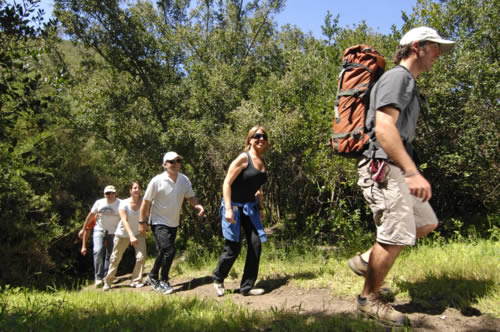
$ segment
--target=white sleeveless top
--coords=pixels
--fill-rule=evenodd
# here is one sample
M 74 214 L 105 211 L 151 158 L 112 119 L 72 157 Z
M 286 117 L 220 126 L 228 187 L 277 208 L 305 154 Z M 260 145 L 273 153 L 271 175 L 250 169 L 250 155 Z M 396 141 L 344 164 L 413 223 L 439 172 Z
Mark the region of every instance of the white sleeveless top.
M 130 207 L 129 203 L 131 202 L 131 198 L 125 199 L 127 200 L 122 200 L 120 204 L 119 209 L 125 211 L 127 216 L 127 220 L 134 235 L 139 235 L 139 225 L 140 207 L 135 211 Z M 122 237 L 129 237 L 128 233 L 123 225 L 121 219 L 115 232 L 115 236 Z

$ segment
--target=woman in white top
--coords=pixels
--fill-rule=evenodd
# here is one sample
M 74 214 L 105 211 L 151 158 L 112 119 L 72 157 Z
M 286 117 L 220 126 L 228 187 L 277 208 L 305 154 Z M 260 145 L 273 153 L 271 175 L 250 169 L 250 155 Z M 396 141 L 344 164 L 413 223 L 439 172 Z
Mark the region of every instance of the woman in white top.
M 111 255 L 109 270 L 102 290 L 106 291 L 110 289 L 117 272 L 118 266 L 129 243 L 134 246 L 136 254 L 136 263 L 132 274 L 130 287 L 143 287 L 142 278 L 144 266 L 147 256 L 145 236 L 139 232 L 139 215 L 142 202 L 142 186 L 140 182 L 136 181 L 131 183 L 130 190 L 131 197 L 122 201 L 119 207 L 119 212 L 121 220 L 116 230 L 115 234 L 113 251 Z

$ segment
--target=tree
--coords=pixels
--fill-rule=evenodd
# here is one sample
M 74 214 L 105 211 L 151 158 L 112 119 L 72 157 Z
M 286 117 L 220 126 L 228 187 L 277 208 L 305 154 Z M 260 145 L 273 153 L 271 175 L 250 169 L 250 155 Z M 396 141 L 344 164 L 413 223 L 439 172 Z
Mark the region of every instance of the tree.
M 38 1 L 29 0 L 20 5 L 8 5 L 1 1 L 0 6 L 0 70 L 1 74 L 0 89 L 0 157 L 0 218 L 5 221 L 0 224 L 0 240 L 4 244 L 5 264 L 8 268 L 0 271 L 0 279 L 7 281 L 18 279 L 22 280 L 32 276 L 34 271 L 51 267 L 53 263 L 47 256 L 48 245 L 51 240 L 61 234 L 63 230 L 58 224 L 58 215 L 52 208 L 51 195 L 48 184 L 55 176 L 54 172 L 40 161 L 44 154 L 50 150 L 50 144 L 55 138 L 54 117 L 50 112 L 56 89 L 60 86 L 64 72 L 45 72 L 40 64 L 53 40 L 51 36 L 52 22 L 40 28 L 43 13 L 36 10 Z
M 499 164 L 500 144 L 499 81 L 499 49 L 500 38 L 497 31 L 499 22 L 498 0 L 436 1 L 419 0 L 415 12 L 408 19 L 406 28 L 417 25 L 428 25 L 438 30 L 442 36 L 458 41 L 455 49 L 448 55 L 441 58 L 430 73 L 423 76 L 420 84 L 422 92 L 429 98 L 430 110 L 427 121 L 421 125 L 429 129 L 421 131 L 417 142 L 427 163 L 425 173 L 434 185 L 434 196 L 433 201 L 440 215 L 446 218 L 455 218 L 459 216 L 482 229 L 492 227 L 477 215 L 498 214 L 500 200 L 498 186 L 500 179 Z M 427 142 L 439 142 L 439 144 L 431 144 Z

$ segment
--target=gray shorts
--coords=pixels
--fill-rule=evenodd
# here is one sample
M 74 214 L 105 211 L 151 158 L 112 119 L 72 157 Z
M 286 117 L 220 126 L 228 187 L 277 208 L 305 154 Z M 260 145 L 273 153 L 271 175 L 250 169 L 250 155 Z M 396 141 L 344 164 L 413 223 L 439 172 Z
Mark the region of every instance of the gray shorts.
M 409 189 L 406 183 L 402 170 L 393 164 L 387 164 L 386 169 L 386 181 L 383 185 L 373 181 L 372 176 L 369 171 L 369 162 L 366 165 L 358 168 L 359 179 L 357 184 L 361 187 L 364 196 L 372 211 L 377 229 L 377 242 L 393 245 L 414 245 L 416 240 L 416 229 L 426 225 L 434 224 L 438 225 L 438 220 L 430 204 L 415 196 L 410 194 Z M 364 160 L 359 163 L 361 164 L 367 160 Z

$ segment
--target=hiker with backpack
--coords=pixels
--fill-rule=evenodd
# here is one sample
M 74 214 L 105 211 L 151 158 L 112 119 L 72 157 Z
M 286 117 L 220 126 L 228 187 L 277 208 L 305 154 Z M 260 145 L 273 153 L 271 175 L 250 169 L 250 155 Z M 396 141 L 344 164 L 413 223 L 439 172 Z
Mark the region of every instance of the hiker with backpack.
M 377 239 L 372 248 L 362 255 L 357 255 L 349 260 L 348 265 L 356 273 L 365 277 L 364 287 L 357 299 L 357 308 L 363 314 L 393 325 L 403 325 L 408 323 L 407 316 L 397 311 L 380 297 L 380 287 L 399 254 L 405 246 L 414 245 L 417 238 L 424 236 L 436 228 L 438 224 L 437 218 L 428 201 L 432 196 L 431 185 L 420 172 L 416 164 L 411 143 L 414 137 L 419 114 L 421 110 L 416 79 L 423 72 L 430 71 L 435 61 L 439 56 L 448 52 L 454 47 L 455 42 L 442 39 L 435 30 L 427 27 L 420 27 L 408 31 L 401 40 L 393 60 L 398 66 L 384 73 L 371 89 L 364 130 L 369 136 L 367 147 L 361 152 L 362 158 L 358 165 L 359 185 L 373 213 L 377 231 Z

